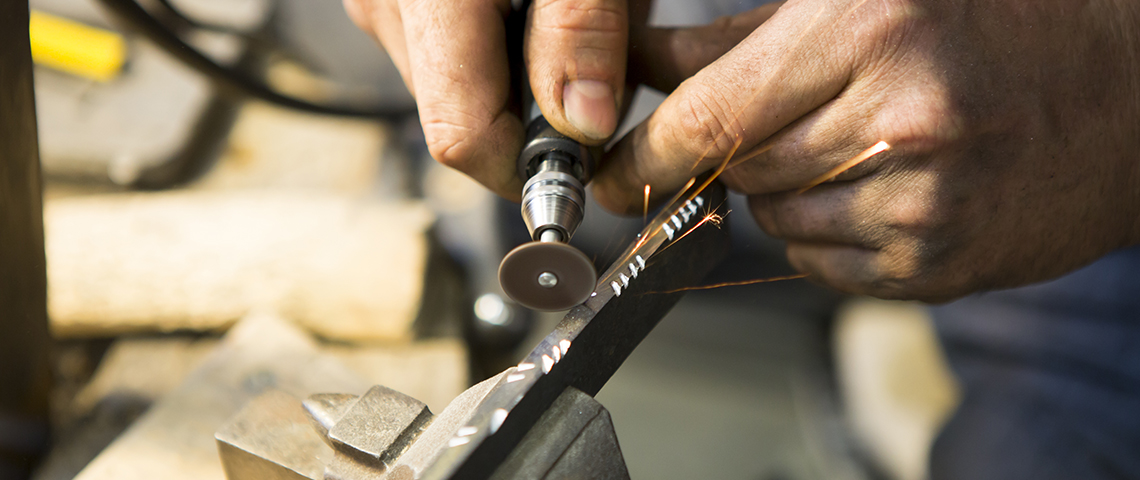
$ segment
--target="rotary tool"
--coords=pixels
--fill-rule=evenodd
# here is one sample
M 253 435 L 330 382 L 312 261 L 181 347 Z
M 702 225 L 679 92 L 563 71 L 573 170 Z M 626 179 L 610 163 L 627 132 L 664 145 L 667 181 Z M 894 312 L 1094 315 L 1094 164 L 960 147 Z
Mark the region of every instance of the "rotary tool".
M 516 247 L 503 258 L 499 270 L 499 281 L 504 292 L 519 304 L 535 310 L 550 311 L 565 310 L 585 301 L 594 288 L 597 278 L 593 262 L 580 251 L 568 244 L 583 219 L 585 207 L 585 186 L 591 179 L 602 147 L 587 147 L 557 131 L 542 115 L 536 103 L 525 72 L 523 46 L 529 0 L 517 0 L 507 20 L 507 37 L 511 40 L 508 51 L 513 86 L 520 95 L 520 115 L 527 126 L 524 146 L 517 160 L 517 172 L 524 185 L 522 192 L 521 215 L 529 231 L 532 241 Z
M 521 214 L 533 240 L 517 247 L 504 257 L 499 270 L 499 281 L 505 293 L 520 304 L 536 310 L 551 311 L 567 309 L 585 301 L 595 285 L 597 276 L 592 260 L 568 243 L 582 221 L 585 207 L 584 185 L 589 182 L 596 164 L 598 149 L 587 147 L 555 130 L 543 116 L 537 115 L 529 124 L 523 149 L 517 162 L 519 177 L 525 181 L 522 193 Z

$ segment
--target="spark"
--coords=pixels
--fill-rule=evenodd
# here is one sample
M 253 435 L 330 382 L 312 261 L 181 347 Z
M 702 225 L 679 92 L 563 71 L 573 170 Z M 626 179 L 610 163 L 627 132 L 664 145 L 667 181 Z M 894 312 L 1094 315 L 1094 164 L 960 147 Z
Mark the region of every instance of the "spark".
M 695 182 L 697 178 L 693 177 L 667 202 L 664 204 L 668 206 L 675 205 L 678 200 L 683 196 L 685 192 L 689 190 Z M 632 252 L 636 252 L 648 239 L 656 235 L 661 231 L 662 227 L 659 223 L 653 231 L 643 234 L 632 250 Z M 670 211 L 663 210 L 659 213 L 657 218 L 665 218 L 672 214 Z
M 742 143 L 742 138 L 738 135 L 737 138 L 728 154 L 715 171 L 689 196 L 688 200 L 691 201 L 703 192 L 705 188 L 706 188 L 721 175 L 728 166 L 730 161 Z M 685 192 L 684 188 L 681 192 Z
M 701 222 L 709 221 L 719 228 L 723 221 L 724 217 L 731 213 L 731 210 L 728 210 L 724 216 L 713 213 L 711 213 L 704 218 Z
M 727 282 L 709 285 L 682 288 L 678 289 L 660 292 L 649 292 L 652 293 L 668 294 L 688 291 L 713 289 L 734 286 L 739 286 L 790 280 L 805 278 L 810 275 L 805 273 L 793 275 L 765 278 L 733 282 Z
M 707 222 L 711 221 L 713 225 L 720 226 L 720 215 L 713 213 L 709 213 L 690 229 L 685 230 L 685 233 L 678 237 L 671 243 L 656 253 L 660 253 L 667 250 L 671 246 L 676 245 L 683 238 L 689 236 L 694 230 L 699 228 Z
M 651 188 L 649 184 L 646 184 L 644 188 L 643 214 L 643 227 L 647 222 L 647 218 Z
M 796 194 L 801 194 L 812 188 L 832 179 L 842 173 L 874 156 L 891 148 L 887 142 L 883 141 L 879 142 L 855 156 L 809 182 L 809 184 L 799 189 Z
M 769 143 L 753 150 L 745 154 L 741 155 L 741 157 L 733 161 L 729 164 L 728 168 L 732 168 L 747 161 L 751 160 L 760 155 L 772 149 L 775 144 Z
M 723 222 L 724 216 L 714 213 L 709 213 L 702 218 L 701 221 L 697 223 L 683 234 L 671 243 L 669 247 L 677 243 L 686 236 L 704 224 L 709 223 L 719 228 Z M 725 215 L 732 212 L 730 209 Z M 664 251 L 665 249 L 660 250 Z
M 719 206 L 713 209 L 713 212 L 707 214 L 697 223 L 676 239 L 653 254 L 656 255 L 663 252 L 674 245 L 678 244 L 680 240 L 694 231 L 706 222 L 712 224 L 718 228 L 720 227 L 724 219 L 732 210 L 727 210 L 723 216 L 715 213 L 715 210 L 719 209 Z

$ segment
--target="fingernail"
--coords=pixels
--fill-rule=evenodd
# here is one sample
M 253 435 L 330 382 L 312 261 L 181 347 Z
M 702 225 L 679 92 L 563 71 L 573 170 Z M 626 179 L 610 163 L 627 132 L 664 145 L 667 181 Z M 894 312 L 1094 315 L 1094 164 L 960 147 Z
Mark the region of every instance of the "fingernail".
M 589 138 L 600 140 L 608 137 L 615 132 L 617 115 L 613 90 L 604 82 L 593 80 L 576 80 L 568 83 L 564 89 L 563 100 L 567 121 Z

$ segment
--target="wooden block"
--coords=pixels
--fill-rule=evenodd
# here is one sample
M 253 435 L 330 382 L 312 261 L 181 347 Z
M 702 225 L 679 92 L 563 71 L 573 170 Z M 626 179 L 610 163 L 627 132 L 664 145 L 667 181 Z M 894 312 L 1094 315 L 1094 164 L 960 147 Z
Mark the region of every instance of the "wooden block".
M 423 401 L 435 412 L 439 412 L 468 386 L 468 365 L 467 350 L 461 339 L 433 339 L 406 344 L 355 346 L 340 344 L 322 345 L 320 349 L 342 363 L 369 385 L 383 385 Z M 129 396 L 153 402 L 175 389 L 218 346 L 217 339 L 199 339 L 177 336 L 160 338 L 120 339 L 111 346 L 92 378 L 75 397 L 69 412 L 71 417 L 81 417 L 89 413 L 99 401 L 110 396 Z
M 388 131 L 378 122 L 310 114 L 274 107 L 258 101 L 244 104 L 238 116 L 224 152 L 208 173 L 189 187 L 196 189 L 274 188 L 327 190 L 350 193 L 364 193 L 375 186 L 380 170 L 381 156 L 388 137 Z
M 53 333 L 59 336 L 106 336 L 128 332 L 225 329 L 252 309 L 263 308 L 277 312 L 325 338 L 353 341 L 407 340 L 420 307 L 429 247 L 426 232 L 435 217 L 420 203 L 390 203 L 315 192 L 289 191 L 196 192 L 191 191 L 60 198 L 47 202 L 45 213 L 49 287 L 49 308 Z
M 136 398 L 141 402 L 152 403 L 178 387 L 185 379 L 218 346 L 219 341 L 213 338 L 195 339 L 184 336 L 158 338 L 124 339 L 116 341 L 107 351 L 90 381 L 79 391 L 71 402 L 70 415 L 78 418 L 89 414 L 103 399 L 113 396 Z

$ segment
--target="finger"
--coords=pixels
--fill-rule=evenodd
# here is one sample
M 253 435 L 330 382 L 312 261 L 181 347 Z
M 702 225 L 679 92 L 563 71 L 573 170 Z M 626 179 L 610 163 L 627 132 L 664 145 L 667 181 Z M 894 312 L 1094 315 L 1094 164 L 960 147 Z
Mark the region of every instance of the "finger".
M 770 236 L 790 241 L 841 244 L 876 249 L 886 246 L 897 234 L 889 228 L 892 224 L 886 216 L 890 209 L 883 206 L 888 203 L 887 196 L 879 189 L 867 182 L 859 182 L 855 184 L 822 185 L 802 194 L 791 192 L 762 195 L 752 195 L 748 198 L 751 211 L 758 224 Z
M 956 287 L 948 288 L 940 282 L 942 273 L 937 269 L 922 265 L 920 258 L 921 247 L 912 242 L 899 242 L 887 249 L 876 250 L 847 245 L 794 241 L 787 244 L 786 252 L 789 263 L 798 271 L 808 274 L 809 279 L 849 293 L 867 295 L 885 299 L 897 299 L 918 300 L 930 303 L 940 303 L 959 297 L 969 291 Z
M 415 95 L 410 75 L 406 45 L 404 38 L 403 25 L 398 6 L 397 0 L 344 0 L 344 6 L 348 15 L 355 25 L 379 42 L 393 62 L 410 92 Z
M 848 43 L 833 38 L 833 33 L 840 25 L 828 17 L 840 15 L 828 10 L 833 6 L 804 3 L 782 8 L 743 42 L 678 87 L 646 121 L 615 146 L 594 179 L 594 192 L 599 202 L 608 208 L 626 210 L 647 183 L 657 192 L 675 191 L 691 177 L 722 163 L 728 153 L 738 146 L 745 152 L 800 117 L 833 98 L 845 87 L 855 68 Z
M 584 0 L 578 1 L 536 0 L 530 11 L 524 50 L 529 81 L 535 100 L 546 119 L 559 131 L 581 142 L 594 145 L 603 143 L 614 133 L 624 92 L 629 21 L 627 0 Z
M 914 76 L 904 81 L 892 83 L 890 92 L 885 92 L 882 83 L 874 78 L 856 80 L 838 97 L 786 127 L 750 151 L 734 156 L 722 177 L 728 187 L 745 194 L 757 194 L 814 188 L 824 181 L 838 182 L 854 180 L 888 168 L 895 169 L 907 167 L 952 145 L 960 136 L 960 122 L 945 92 L 938 91 L 937 82 Z
M 670 28 L 655 28 L 634 24 L 630 32 L 630 74 L 632 82 L 644 84 L 664 92 L 671 92 L 682 82 L 733 48 L 773 15 L 784 2 L 765 5 L 737 15 L 722 17 L 710 24 L 694 27 Z
M 801 118 L 770 137 L 751 151 L 738 153 L 731 159 L 721 178 L 729 188 L 747 195 L 792 191 L 813 187 L 824 181 L 852 180 L 871 173 L 897 152 L 890 152 L 890 143 L 880 144 L 883 134 L 878 133 L 863 115 L 869 109 L 858 101 L 845 94 Z
M 886 290 L 882 284 L 882 262 L 883 256 L 880 252 L 855 246 L 820 243 L 800 242 L 788 242 L 786 252 L 789 263 L 799 272 L 808 274 L 808 278 L 841 291 L 854 294 L 865 294 L 888 297 Z
M 510 83 L 506 46 L 504 18 L 510 8 L 509 1 L 457 0 L 439 2 L 401 0 L 400 4 L 412 82 L 429 151 L 436 160 L 466 173 L 504 197 L 518 201 L 522 184 L 515 170 L 515 157 L 521 148 L 523 132 L 520 120 L 509 110 Z

